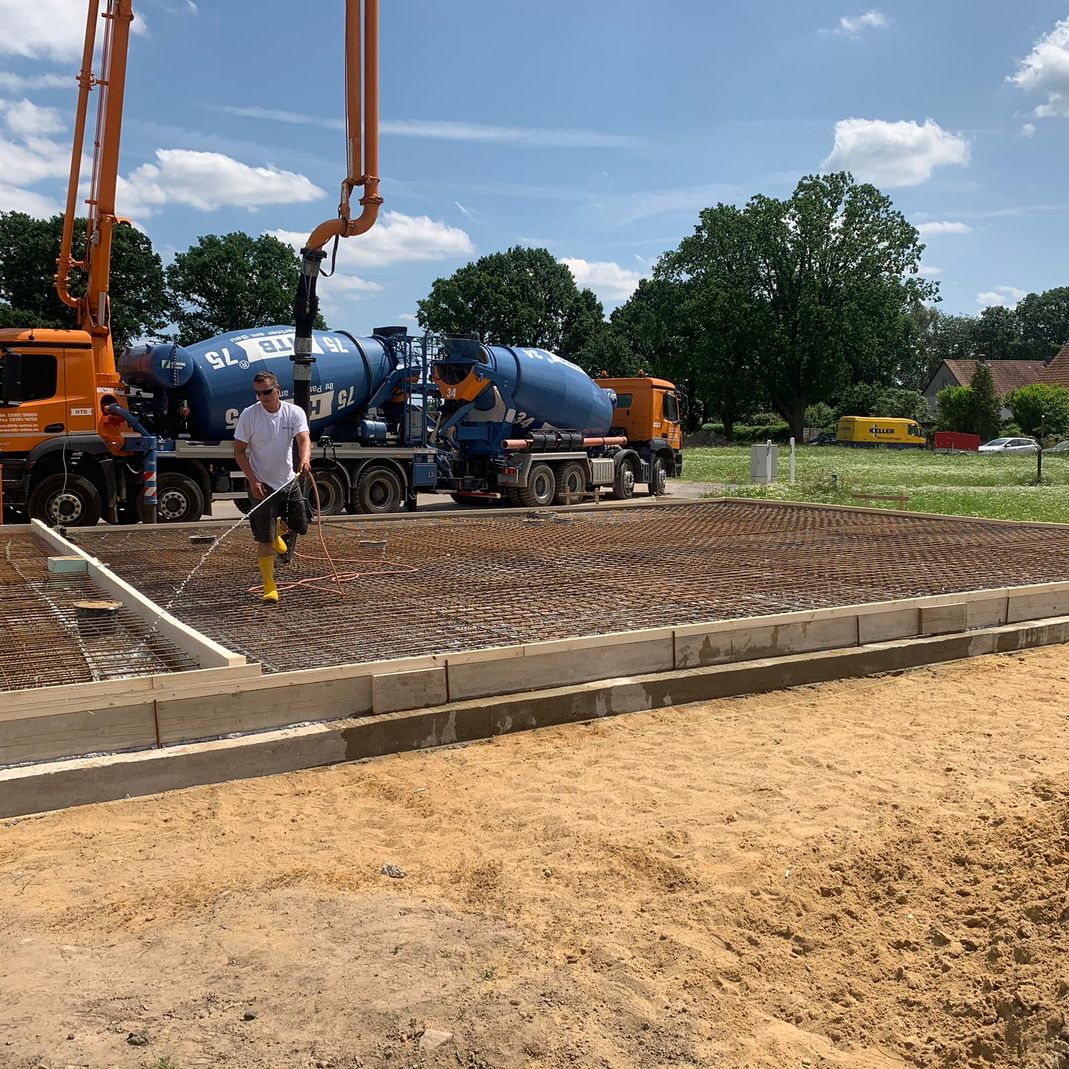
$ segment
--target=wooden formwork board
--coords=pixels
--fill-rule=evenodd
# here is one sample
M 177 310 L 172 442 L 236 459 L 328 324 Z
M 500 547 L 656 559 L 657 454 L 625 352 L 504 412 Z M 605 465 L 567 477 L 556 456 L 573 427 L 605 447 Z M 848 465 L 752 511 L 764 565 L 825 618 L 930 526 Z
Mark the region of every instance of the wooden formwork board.
M 965 638 L 982 630 L 1069 615 L 1069 581 L 650 629 L 446 654 L 261 675 L 258 665 L 232 665 L 211 670 L 111 683 L 10 693 L 0 716 L 0 765 L 45 761 L 103 751 L 162 747 L 224 736 L 274 730 L 296 724 L 362 716 L 387 716 L 417 709 L 615 679 L 726 666 L 741 670 L 745 662 L 782 659 L 823 652 L 870 648 L 889 641 L 921 641 L 932 636 L 959 635 Z
M 0 818 L 237 779 L 269 775 L 417 749 L 475 741 L 517 731 L 701 701 L 905 669 L 933 663 L 1069 641 L 1069 616 L 1030 624 L 1006 624 L 965 633 L 943 634 L 888 642 L 585 683 L 373 716 L 355 716 L 234 738 L 104 758 L 98 757 L 0 770 Z

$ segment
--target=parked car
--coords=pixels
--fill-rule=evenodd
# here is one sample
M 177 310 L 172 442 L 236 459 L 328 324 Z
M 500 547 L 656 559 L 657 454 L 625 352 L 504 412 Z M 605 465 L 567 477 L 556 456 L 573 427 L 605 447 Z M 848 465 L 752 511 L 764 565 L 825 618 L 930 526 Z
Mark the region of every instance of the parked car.
M 837 444 L 836 431 L 826 431 L 811 440 L 808 444 L 818 446 L 829 446 Z
M 1040 448 L 1037 441 L 1031 438 L 1017 437 L 1005 437 L 992 440 L 979 446 L 979 453 L 995 453 L 1026 454 L 1038 452 Z
M 1044 450 L 1044 454 L 1069 454 L 1069 439 L 1066 439 Z

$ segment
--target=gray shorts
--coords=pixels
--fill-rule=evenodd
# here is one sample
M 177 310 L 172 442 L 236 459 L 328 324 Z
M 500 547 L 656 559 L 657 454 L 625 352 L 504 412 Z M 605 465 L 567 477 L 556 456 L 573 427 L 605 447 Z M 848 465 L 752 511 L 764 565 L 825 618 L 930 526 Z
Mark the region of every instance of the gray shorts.
M 300 489 L 299 480 L 294 479 L 287 487 L 268 499 L 249 514 L 249 521 L 253 537 L 258 543 L 270 543 L 275 539 L 276 522 L 277 518 L 282 518 L 290 529 L 298 534 L 306 534 L 308 527 L 308 514 L 305 499 Z M 267 495 L 271 495 L 275 488 L 263 483 Z

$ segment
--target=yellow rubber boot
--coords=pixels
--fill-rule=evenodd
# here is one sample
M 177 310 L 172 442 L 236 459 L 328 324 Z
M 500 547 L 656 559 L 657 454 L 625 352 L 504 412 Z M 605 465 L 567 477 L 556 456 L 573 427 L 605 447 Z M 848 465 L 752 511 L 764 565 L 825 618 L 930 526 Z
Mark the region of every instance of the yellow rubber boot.
M 282 536 L 289 533 L 289 529 L 281 519 L 276 520 L 276 534 L 273 543 L 273 548 L 276 553 L 283 554 L 287 552 L 287 545 Z
M 272 556 L 257 557 L 262 577 L 264 590 L 263 595 L 263 602 L 278 603 L 279 595 L 273 576 L 273 569 L 274 561 Z

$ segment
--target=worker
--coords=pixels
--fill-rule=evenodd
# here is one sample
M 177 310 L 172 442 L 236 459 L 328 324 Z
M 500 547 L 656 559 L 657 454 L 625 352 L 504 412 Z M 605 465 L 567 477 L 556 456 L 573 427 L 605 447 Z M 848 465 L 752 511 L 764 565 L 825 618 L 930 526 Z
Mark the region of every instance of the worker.
M 291 552 L 294 536 L 308 532 L 308 516 L 293 463 L 293 446 L 295 442 L 299 455 L 298 471 L 302 474 L 310 473 L 311 444 L 307 418 L 302 409 L 281 399 L 277 377 L 271 371 L 259 371 L 252 380 L 257 402 L 241 411 L 234 432 L 235 459 L 246 477 L 253 506 L 249 514 L 251 530 L 257 545 L 258 562 L 263 581 L 263 601 L 277 604 L 279 596 L 273 572 L 275 553 L 283 555 Z

